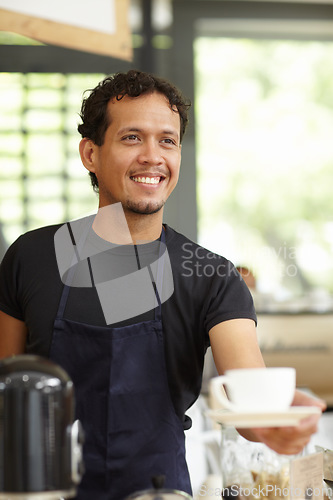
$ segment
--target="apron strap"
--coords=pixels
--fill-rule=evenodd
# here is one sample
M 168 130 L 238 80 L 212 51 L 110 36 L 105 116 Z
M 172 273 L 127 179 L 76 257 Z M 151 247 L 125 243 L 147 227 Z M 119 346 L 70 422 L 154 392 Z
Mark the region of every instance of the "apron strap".
M 165 242 L 165 231 L 162 225 L 162 231 L 160 240 L 157 271 L 156 283 L 154 280 L 150 266 L 148 268 L 156 297 L 158 304 L 158 308 L 155 308 L 155 320 L 162 320 L 162 304 L 158 290 L 162 290 L 164 264 L 167 250 Z
M 159 247 L 157 268 L 157 272 L 156 281 L 150 266 L 149 264 L 147 267 L 158 305 L 159 306 L 155 308 L 154 317 L 155 320 L 162 320 L 162 304 L 158 290 L 162 290 L 163 274 L 165 258 L 166 250 L 167 252 L 165 241 L 165 231 L 162 225 L 162 230 L 161 234 Z M 135 252 L 138 268 L 140 271 L 141 265 L 137 245 L 134 245 Z
M 86 240 L 88 234 L 92 226 L 92 220 L 88 221 L 86 226 L 82 232 L 77 245 L 75 239 L 71 226 L 69 222 L 66 223 L 73 247 L 73 254 L 71 263 L 67 277 L 63 289 L 57 313 L 57 318 L 62 318 L 64 314 L 65 309 L 67 302 L 72 281 L 73 280 L 76 268 L 76 264 L 80 261 L 80 253 L 83 247 Z

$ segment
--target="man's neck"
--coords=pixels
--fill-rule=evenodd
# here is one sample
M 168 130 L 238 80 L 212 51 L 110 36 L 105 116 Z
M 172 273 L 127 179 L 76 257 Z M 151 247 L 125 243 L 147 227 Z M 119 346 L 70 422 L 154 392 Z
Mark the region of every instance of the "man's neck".
M 154 214 L 138 214 L 131 212 L 124 212 L 120 203 L 104 207 L 100 207 L 95 217 L 93 224 L 93 228 L 96 234 L 105 240 L 117 244 L 141 244 L 156 240 L 160 237 L 162 229 L 163 213 L 163 209 Z

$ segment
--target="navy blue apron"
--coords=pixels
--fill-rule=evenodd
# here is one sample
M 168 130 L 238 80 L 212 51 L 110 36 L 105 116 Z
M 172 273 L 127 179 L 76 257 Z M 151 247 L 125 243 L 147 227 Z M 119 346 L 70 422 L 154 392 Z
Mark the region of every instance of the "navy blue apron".
M 95 326 L 68 320 L 63 317 L 70 287 L 65 284 L 55 322 L 50 357 L 67 371 L 74 383 L 76 404 L 76 418 L 80 419 L 85 432 L 84 459 L 86 471 L 78 489 L 77 500 L 122 500 L 132 493 L 152 487 L 151 478 L 156 475 L 165 475 L 165 488 L 179 489 L 192 495 L 189 475 L 185 458 L 185 439 L 182 422 L 176 414 L 171 398 L 167 378 L 160 300 L 153 320 L 119 328 Z M 165 239 L 163 230 L 161 240 Z M 156 286 L 152 283 L 156 294 Z

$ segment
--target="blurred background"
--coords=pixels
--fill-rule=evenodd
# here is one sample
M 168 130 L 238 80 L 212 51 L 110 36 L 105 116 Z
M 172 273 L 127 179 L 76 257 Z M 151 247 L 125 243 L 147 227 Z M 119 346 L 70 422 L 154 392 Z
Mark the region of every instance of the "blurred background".
M 294 366 L 297 370 L 297 384 L 327 399 L 329 408 L 333 408 L 333 366 L 332 362 L 333 288 L 333 0 L 280 0 L 129 0 L 128 16 L 133 52 L 133 61 L 110 56 L 43 43 L 9 31 L 0 31 L 0 261 L 6 249 L 21 233 L 42 226 L 82 217 L 97 210 L 97 196 L 92 190 L 87 172 L 81 164 L 78 151 L 78 115 L 84 91 L 93 87 L 106 75 L 135 68 L 155 73 L 173 81 L 192 102 L 189 127 L 183 142 L 180 180 L 166 207 L 165 222 L 211 250 L 223 255 L 242 268 L 253 296 L 258 313 L 258 337 L 267 366 Z M 194 487 L 199 488 L 203 479 L 217 470 L 208 459 L 215 444 L 203 430 L 206 426 L 200 401 L 190 411 L 195 424 L 188 435 L 189 461 Z M 215 374 L 211 354 L 207 352 L 202 394 L 207 393 L 208 381 Z M 213 269 L 207 268 L 200 271 L 209 275 Z
M 131 62 L 111 57 L 45 44 L 11 32 L 0 31 L 0 191 L 1 251 L 23 232 L 44 225 L 79 217 L 95 210 L 97 201 L 78 155 L 78 114 L 84 90 L 93 87 L 107 74 L 134 68 L 151 71 L 174 81 L 192 101 L 191 123 L 184 141 L 181 180 L 167 208 L 166 221 L 203 245 L 250 269 L 256 278 L 257 306 L 263 310 L 291 309 L 324 311 L 332 309 L 333 279 L 333 198 L 331 194 L 333 171 L 333 86 L 331 77 L 333 64 L 333 4 L 329 2 L 312 2 L 213 0 L 131 0 L 128 12 L 134 54 Z

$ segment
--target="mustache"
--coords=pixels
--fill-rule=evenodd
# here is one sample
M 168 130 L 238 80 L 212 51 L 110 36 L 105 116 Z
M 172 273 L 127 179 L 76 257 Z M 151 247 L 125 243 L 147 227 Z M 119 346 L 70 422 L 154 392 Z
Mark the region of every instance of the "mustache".
M 138 169 L 140 170 L 131 171 L 129 174 L 131 177 L 134 176 L 142 175 L 143 176 L 147 175 L 147 176 L 151 175 L 156 176 L 167 177 L 167 171 L 164 169 L 160 167 L 153 167 L 155 168 Z

